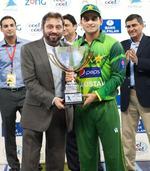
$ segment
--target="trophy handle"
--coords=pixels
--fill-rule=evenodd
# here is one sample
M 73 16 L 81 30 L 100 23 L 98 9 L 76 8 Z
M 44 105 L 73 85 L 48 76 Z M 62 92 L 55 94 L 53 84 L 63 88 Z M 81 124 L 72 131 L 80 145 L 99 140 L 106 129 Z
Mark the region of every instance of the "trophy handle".
M 52 54 L 48 54 L 49 58 L 53 63 L 53 64 L 57 66 L 64 71 L 71 72 L 77 72 L 82 69 L 86 66 L 93 56 L 94 55 L 90 52 L 86 52 L 86 50 L 83 54 L 83 57 L 81 61 L 77 66 L 71 67 L 66 67 L 65 64 L 62 63 L 57 56 L 57 53 L 55 47 L 53 50 L 54 55 Z M 69 50 L 70 54 L 72 54 L 73 49 L 71 46 L 67 48 L 69 48 Z M 68 62 L 74 63 L 73 62 L 73 55 L 71 59 L 72 59 L 71 61 Z M 80 46 L 78 49 L 80 50 Z
M 75 72 L 77 72 L 81 70 L 89 63 L 89 61 L 93 58 L 93 54 L 90 52 L 88 54 L 84 54 L 83 59 L 84 61 L 83 62 L 81 62 L 82 64 L 79 67 L 74 70 Z M 85 60 L 84 60 L 85 59 Z
M 48 56 L 52 63 L 60 68 L 61 70 L 70 72 L 74 71 L 72 69 L 68 69 L 66 66 L 61 63 L 57 57 L 55 50 L 54 51 L 54 55 L 52 54 L 48 54 Z

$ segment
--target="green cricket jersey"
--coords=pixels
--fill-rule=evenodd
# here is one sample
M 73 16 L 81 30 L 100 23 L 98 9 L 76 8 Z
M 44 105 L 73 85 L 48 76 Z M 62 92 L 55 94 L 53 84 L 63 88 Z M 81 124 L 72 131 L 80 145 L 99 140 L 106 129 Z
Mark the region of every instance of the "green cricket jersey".
M 98 38 L 94 40 L 93 41 L 89 46 L 88 42 L 84 39 L 84 36 L 76 41 L 74 44 L 75 47 L 84 46 L 88 52 L 89 59 L 90 58 L 88 62 L 77 74 L 77 80 L 79 83 L 81 87 L 81 91 L 85 96 L 85 94 L 95 92 L 97 95 L 100 101 L 103 100 L 109 100 L 114 99 L 117 94 L 117 87 L 120 86 L 123 81 L 125 76 L 126 64 L 126 60 L 125 56 L 124 51 L 120 43 L 113 38 L 109 36 L 102 32 L 100 32 L 100 34 Z

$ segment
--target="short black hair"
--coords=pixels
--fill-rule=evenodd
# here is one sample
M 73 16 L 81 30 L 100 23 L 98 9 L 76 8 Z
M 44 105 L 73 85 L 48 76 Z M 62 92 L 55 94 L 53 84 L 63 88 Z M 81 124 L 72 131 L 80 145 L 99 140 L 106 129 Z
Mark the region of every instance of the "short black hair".
M 50 12 L 46 14 L 42 19 L 42 27 L 43 29 L 47 19 L 50 18 L 54 18 L 58 19 L 58 18 L 62 20 L 63 26 L 64 24 L 63 18 L 61 14 L 56 12 Z
M 8 16 L 4 16 L 0 21 L 0 25 L 2 28 L 2 24 L 3 20 L 10 19 L 12 19 L 14 22 L 16 26 L 16 21 L 12 16 L 6 15 Z
M 77 25 L 77 23 L 74 17 L 74 16 L 71 15 L 71 14 L 67 14 L 63 16 L 64 21 L 65 19 L 69 20 L 72 24 L 73 26 L 76 25 Z
M 125 23 L 127 23 L 127 22 L 132 20 L 137 19 L 138 23 L 143 24 L 144 24 L 144 22 L 141 16 L 137 14 L 133 14 L 129 15 L 125 20 Z

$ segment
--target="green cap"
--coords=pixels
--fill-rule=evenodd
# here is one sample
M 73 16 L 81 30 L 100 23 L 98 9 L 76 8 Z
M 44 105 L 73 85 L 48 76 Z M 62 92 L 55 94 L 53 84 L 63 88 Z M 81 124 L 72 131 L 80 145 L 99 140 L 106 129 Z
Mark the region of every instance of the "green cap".
M 98 7 L 95 5 L 91 4 L 88 4 L 84 5 L 81 11 L 81 14 L 79 15 L 82 15 L 86 12 L 90 11 L 97 12 L 100 16 L 100 11 Z

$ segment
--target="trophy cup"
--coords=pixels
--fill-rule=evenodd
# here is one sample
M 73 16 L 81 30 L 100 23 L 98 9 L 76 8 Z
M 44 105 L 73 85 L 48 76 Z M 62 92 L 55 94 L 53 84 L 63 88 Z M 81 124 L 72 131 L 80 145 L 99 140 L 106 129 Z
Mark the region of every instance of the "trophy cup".
M 68 46 L 66 47 L 55 47 L 53 53 L 54 51 L 54 55 L 51 55 L 50 60 L 56 65 L 64 71 L 71 72 L 76 72 L 83 68 L 88 62 L 89 61 L 91 57 L 90 56 L 85 49 L 85 47 L 76 47 Z M 83 102 L 83 98 L 82 93 L 81 93 L 79 84 L 75 81 L 69 81 L 71 82 L 67 82 L 65 86 L 65 92 L 64 90 L 65 97 L 64 95 L 65 104 L 79 104 Z

